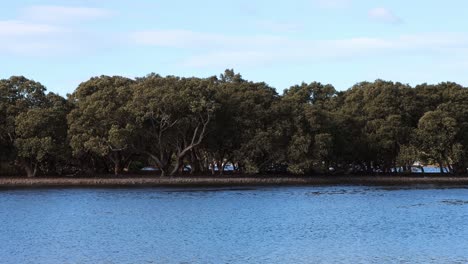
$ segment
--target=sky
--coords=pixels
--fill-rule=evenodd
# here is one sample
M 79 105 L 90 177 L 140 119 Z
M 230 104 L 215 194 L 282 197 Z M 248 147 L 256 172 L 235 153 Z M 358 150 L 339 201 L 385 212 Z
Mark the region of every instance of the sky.
M 215 0 L 135 0 L 131 1 L 109 0 L 18 0 L 3 2 L 0 11 L 0 79 L 20 74 L 42 83 L 51 91 L 64 95 L 72 92 L 82 82 L 99 75 L 120 75 L 132 78 L 155 72 L 164 75 L 207 77 L 220 74 L 226 69 L 233 69 L 249 81 L 264 81 L 281 92 L 292 85 L 316 81 L 333 84 L 337 90 L 346 90 L 357 82 L 381 79 L 412 84 L 452 81 L 468 86 L 468 5 L 466 0 L 293 0 L 286 1 L 248 0 L 223 1 Z

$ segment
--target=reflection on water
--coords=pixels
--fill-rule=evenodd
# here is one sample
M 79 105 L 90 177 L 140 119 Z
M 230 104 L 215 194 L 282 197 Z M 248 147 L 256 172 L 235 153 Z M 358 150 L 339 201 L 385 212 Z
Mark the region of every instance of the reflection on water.
M 455 200 L 451 199 L 453 200 L 446 200 L 440 201 L 443 203 L 451 205 L 468 205 L 468 200 Z
M 85 189 L 17 190 L 0 191 L 0 236 L 3 242 L 0 248 L 1 263 L 358 263 L 414 262 L 425 263 L 468 263 L 468 188 L 413 188 L 345 187 L 335 187 L 258 188 L 186 189 Z

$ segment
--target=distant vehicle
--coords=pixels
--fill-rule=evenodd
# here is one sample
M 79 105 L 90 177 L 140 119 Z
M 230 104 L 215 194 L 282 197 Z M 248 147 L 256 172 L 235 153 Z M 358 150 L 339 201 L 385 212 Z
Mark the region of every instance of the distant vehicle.
M 160 170 L 156 167 L 149 166 L 142 168 L 141 171 L 158 171 Z
M 411 167 L 411 173 L 419 173 L 432 174 L 436 174 L 440 173 L 440 169 L 439 167 L 429 166 L 418 166 L 414 165 L 412 166 Z M 395 172 L 400 173 L 404 172 L 404 169 L 401 167 L 391 168 L 391 172 Z M 448 173 L 449 171 L 449 169 L 444 167 L 443 169 L 444 173 Z
M 160 171 L 160 169 L 156 167 L 150 166 L 146 166 L 148 167 L 145 167 L 139 170 L 144 171 Z M 192 169 L 190 165 L 187 165 L 183 167 L 183 171 L 186 172 L 190 172 Z
M 235 170 L 234 166 L 232 165 L 234 164 L 228 163 L 224 166 L 224 172 L 231 172 Z M 219 171 L 219 169 L 217 165 L 214 166 L 214 171 Z M 211 167 L 213 166 L 209 165 L 209 169 L 213 168 Z

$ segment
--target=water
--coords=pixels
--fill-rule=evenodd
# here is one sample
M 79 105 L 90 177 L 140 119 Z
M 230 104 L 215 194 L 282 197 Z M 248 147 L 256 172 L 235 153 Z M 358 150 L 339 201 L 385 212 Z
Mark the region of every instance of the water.
M 438 167 L 433 167 L 425 166 L 423 167 L 425 175 L 426 174 L 439 174 L 440 172 L 440 168 Z M 423 170 L 420 168 L 422 167 L 413 166 L 411 168 L 411 172 L 414 173 L 423 173 Z M 392 168 L 391 171 L 394 172 L 400 172 L 400 173 L 404 172 L 404 171 L 403 167 L 398 167 L 396 168 Z M 449 169 L 447 167 L 443 167 L 444 174 L 445 173 L 449 173 Z
M 403 189 L 371 187 L 289 187 L 284 188 L 228 189 L 200 189 L 188 190 L 166 189 L 64 189 L 36 190 L 0 190 L 0 263 L 358 263 L 468 263 L 468 188 L 435 188 Z

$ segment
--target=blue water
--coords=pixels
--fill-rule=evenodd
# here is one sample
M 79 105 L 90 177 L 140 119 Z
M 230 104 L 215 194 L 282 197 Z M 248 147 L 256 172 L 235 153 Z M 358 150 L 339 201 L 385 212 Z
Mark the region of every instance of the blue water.
M 198 189 L 188 190 L 166 189 L 62 189 L 40 190 L 0 190 L 0 263 L 224 263 L 468 263 L 468 188 L 425 188 L 411 189 L 371 187 L 290 187 L 283 188 L 227 189 Z
M 424 172 L 424 173 L 429 174 L 439 174 L 440 172 L 440 168 L 436 167 L 431 167 L 425 166 L 424 168 L 423 166 Z M 423 173 L 422 169 L 420 167 L 414 166 L 411 169 L 412 173 Z M 404 171 L 403 167 L 398 167 L 396 168 L 392 168 L 391 171 L 394 172 L 404 172 Z M 445 167 L 443 169 L 444 173 L 449 173 L 449 169 Z

